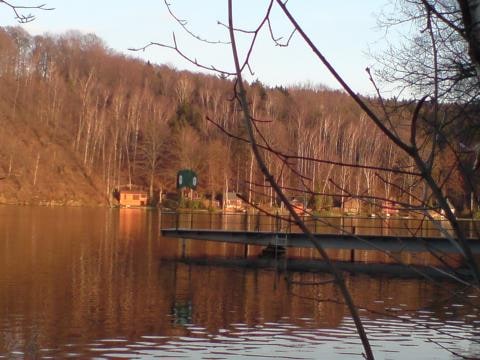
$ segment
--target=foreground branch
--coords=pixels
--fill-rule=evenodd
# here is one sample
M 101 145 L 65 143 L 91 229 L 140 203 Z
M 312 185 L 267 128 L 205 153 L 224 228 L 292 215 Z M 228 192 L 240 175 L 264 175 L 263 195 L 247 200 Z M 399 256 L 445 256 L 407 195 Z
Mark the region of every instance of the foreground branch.
M 342 275 L 331 261 L 328 255 L 321 245 L 313 236 L 294 209 L 266 166 L 255 140 L 254 134 L 251 122 L 251 114 L 243 81 L 242 73 L 237 49 L 233 21 L 232 0 L 228 0 L 228 13 L 229 29 L 233 58 L 235 65 L 237 79 L 236 88 L 237 98 L 240 104 L 242 110 L 244 122 L 247 129 L 253 153 L 262 172 L 288 210 L 291 215 L 297 224 L 314 245 L 321 255 L 330 270 L 351 314 L 364 348 L 367 359 L 375 359 L 367 336 L 356 307 Z
M 39 10 L 50 11 L 55 9 L 46 7 L 46 4 L 37 5 L 35 6 L 23 6 L 12 4 L 11 2 L 7 1 L 0 0 L 0 4 L 6 5 L 8 7 L 12 10 L 15 16 L 15 18 L 18 22 L 23 24 L 31 22 L 35 20 L 36 16 L 32 14 L 24 14 L 23 15 L 22 10 Z

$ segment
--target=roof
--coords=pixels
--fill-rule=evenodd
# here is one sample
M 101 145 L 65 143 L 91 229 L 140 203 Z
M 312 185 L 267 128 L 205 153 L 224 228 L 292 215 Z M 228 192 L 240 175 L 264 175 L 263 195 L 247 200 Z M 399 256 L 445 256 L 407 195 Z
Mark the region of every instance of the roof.
M 125 194 L 147 194 L 147 191 L 141 190 L 120 190 L 120 193 Z

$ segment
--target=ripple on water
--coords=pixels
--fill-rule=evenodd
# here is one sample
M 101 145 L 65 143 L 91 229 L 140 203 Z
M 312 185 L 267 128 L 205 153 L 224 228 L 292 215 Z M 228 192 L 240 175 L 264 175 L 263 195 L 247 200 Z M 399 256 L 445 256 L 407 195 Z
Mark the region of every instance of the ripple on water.
M 199 326 L 189 326 L 185 328 L 189 330 L 190 331 L 205 331 L 207 330 L 203 327 Z
M 299 320 L 309 322 L 309 321 L 313 321 L 314 319 L 310 317 L 302 317 L 298 318 Z M 282 317 L 282 320 L 287 320 L 290 318 L 286 317 Z
M 298 338 L 299 340 L 311 343 L 319 343 L 318 339 L 319 339 L 317 335 L 310 332 L 306 332 L 298 331 L 300 332 L 295 332 L 295 334 Z
M 298 336 L 297 334 L 293 335 L 289 335 L 284 334 L 280 335 L 276 335 L 272 340 L 280 344 L 284 344 L 284 340 L 285 341 L 290 344 L 294 343 L 295 344 L 302 344 L 309 343 L 307 342 L 305 337 Z M 310 341 L 310 343 L 315 343 L 312 341 Z
M 205 341 L 205 339 L 200 337 L 190 337 L 182 336 L 177 338 L 178 340 L 179 341 L 170 342 L 173 343 L 184 342 L 188 343 L 192 343 L 201 342 Z
M 396 312 L 405 311 L 401 308 L 395 307 L 389 307 L 385 308 L 385 311 L 390 312 Z
M 253 331 L 249 332 L 250 335 L 257 336 L 271 336 L 279 334 L 285 333 L 285 330 L 283 329 L 264 329 L 260 331 Z
M 422 310 L 418 310 L 417 313 L 420 314 L 425 314 L 429 315 L 434 314 L 434 312 L 430 310 L 424 309 L 420 309 Z
M 128 359 L 135 358 L 131 356 L 135 354 L 128 353 L 130 354 L 118 353 L 111 353 L 109 352 L 102 355 L 105 356 L 103 357 L 116 359 L 121 358 Z
M 132 344 L 125 345 L 130 349 L 133 349 L 134 351 L 139 350 L 148 349 L 151 347 L 146 347 L 142 345 L 140 345 L 136 343 Z
M 279 328 L 289 330 L 294 330 L 302 328 L 296 325 L 290 324 L 279 324 Z
M 212 341 L 217 342 L 224 343 L 222 342 L 229 343 L 234 343 L 236 342 L 241 343 L 245 340 L 244 338 L 224 336 L 225 335 L 217 335 L 212 337 Z
M 96 340 L 103 343 L 116 343 L 125 342 L 129 341 L 127 339 L 117 338 L 106 338 L 108 339 L 104 339 Z
M 143 339 L 150 340 L 161 340 L 168 339 L 168 337 L 167 336 L 151 335 L 145 335 L 140 337 Z

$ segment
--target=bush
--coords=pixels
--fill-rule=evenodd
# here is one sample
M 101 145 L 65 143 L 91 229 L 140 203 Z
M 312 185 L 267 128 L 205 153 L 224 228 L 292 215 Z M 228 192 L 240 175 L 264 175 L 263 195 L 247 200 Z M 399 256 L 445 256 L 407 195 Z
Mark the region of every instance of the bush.
M 179 206 L 178 202 L 174 200 L 170 199 L 164 199 L 162 202 L 162 207 L 168 208 L 171 209 L 177 209 Z
M 192 200 L 184 198 L 180 199 L 179 208 L 186 209 L 198 210 L 199 209 L 206 209 L 206 208 L 202 200 Z

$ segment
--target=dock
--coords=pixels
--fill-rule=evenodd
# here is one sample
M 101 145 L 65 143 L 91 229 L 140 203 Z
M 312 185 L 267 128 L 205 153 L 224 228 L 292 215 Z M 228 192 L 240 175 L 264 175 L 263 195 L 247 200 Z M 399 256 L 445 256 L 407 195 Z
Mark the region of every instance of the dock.
M 421 219 L 387 218 L 389 219 L 350 217 L 307 217 L 303 221 L 324 249 L 376 250 L 398 252 L 402 251 L 413 252 L 462 253 L 460 249 L 452 237 L 452 231 L 448 227 L 448 223 L 443 221 L 428 221 Z M 290 219 L 256 214 L 245 214 L 179 213 L 173 212 L 162 214 L 161 227 L 161 234 L 165 237 L 248 245 L 256 245 L 264 247 L 303 248 L 313 248 L 314 244 L 306 236 Z M 474 254 L 480 254 L 480 221 L 470 219 L 461 222 L 464 231 L 467 235 L 469 244 Z
M 325 249 L 379 250 L 396 252 L 399 251 L 420 252 L 431 251 L 449 253 L 460 253 L 460 250 L 454 242 L 444 237 L 398 236 L 374 235 L 334 234 L 317 234 L 313 235 Z M 276 246 L 300 248 L 313 248 L 314 244 L 307 238 L 305 234 L 296 232 L 288 233 L 261 231 L 186 229 L 178 228 L 166 228 L 161 230 L 162 236 L 169 237 L 186 239 L 210 241 L 248 245 L 269 246 Z M 469 239 L 470 246 L 474 254 L 480 254 L 480 239 Z

